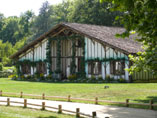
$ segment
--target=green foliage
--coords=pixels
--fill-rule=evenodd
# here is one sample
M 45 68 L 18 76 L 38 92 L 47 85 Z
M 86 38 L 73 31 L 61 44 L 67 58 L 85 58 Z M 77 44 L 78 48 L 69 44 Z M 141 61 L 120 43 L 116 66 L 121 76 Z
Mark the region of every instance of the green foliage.
M 109 26 L 113 26 L 118 25 L 119 27 L 119 24 L 114 24 L 114 20 L 117 15 L 121 15 L 121 13 L 119 12 L 112 12 L 108 10 L 108 4 L 109 3 L 105 2 L 101 4 L 99 1 L 100 0 L 76 0 L 71 3 L 72 4 L 69 9 L 70 9 L 71 12 L 69 14 L 68 21 L 70 22 L 74 22 L 90 24 L 102 25 Z
M 130 59 L 134 62 L 133 66 L 129 69 L 130 72 L 142 70 L 142 69 L 145 70 L 152 71 L 152 74 L 156 74 L 157 76 L 157 39 L 156 41 L 157 33 L 157 9 L 157 1 L 155 0 L 134 0 L 136 1 L 130 0 L 100 0 L 103 1 L 107 1 L 112 3 L 113 4 L 110 8 L 114 11 L 119 11 L 124 12 L 123 16 L 119 17 L 120 18 L 117 17 L 118 20 L 119 18 L 121 22 L 124 26 L 126 30 L 127 31 L 120 35 L 122 37 L 127 37 L 132 33 L 137 33 L 138 36 L 136 40 L 143 44 L 144 50 L 144 52 L 138 53 L 137 56 L 131 56 Z
M 0 63 L 0 71 L 3 71 L 3 65 L 4 64 Z
M 61 40 L 65 38 L 63 37 L 57 37 L 57 66 L 56 73 L 60 74 L 61 72 Z
M 51 65 L 52 65 L 51 52 L 51 45 L 52 39 L 50 37 L 48 40 L 46 51 L 46 58 L 48 66 L 49 73 L 51 76 L 52 72 Z
M 123 78 L 121 78 L 117 80 L 119 81 L 117 82 L 122 83 L 126 83 L 126 80 Z
M 73 80 L 77 79 L 77 78 L 76 74 L 73 74 L 68 77 L 69 80 Z
M 102 76 L 98 76 L 98 81 L 103 81 L 103 80 Z
M 113 79 L 110 75 L 106 75 L 105 80 L 107 82 L 113 82 L 114 81 L 114 77 Z
M 35 33 L 34 36 L 34 38 L 37 38 L 38 37 L 49 30 L 52 26 L 52 22 L 53 22 L 51 18 L 51 13 L 52 15 L 51 11 L 52 12 L 50 8 L 50 6 L 48 2 L 49 1 L 45 1 L 42 5 L 39 11 L 39 15 L 35 18 L 35 20 L 33 24 L 33 29 Z
M 76 53 L 76 49 L 75 45 L 76 43 L 74 39 L 72 41 L 72 58 L 71 67 L 70 71 L 71 69 L 71 74 L 74 74 L 76 70 L 75 59 Z

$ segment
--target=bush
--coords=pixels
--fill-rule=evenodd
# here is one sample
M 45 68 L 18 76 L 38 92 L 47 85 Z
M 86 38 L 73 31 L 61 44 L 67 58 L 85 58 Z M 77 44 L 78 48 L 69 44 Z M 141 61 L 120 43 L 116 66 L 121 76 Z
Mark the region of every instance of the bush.
M 105 80 L 106 82 L 110 82 L 114 81 L 114 78 L 110 77 L 110 75 L 106 75 Z
M 149 80 L 150 83 L 157 83 L 157 80 Z
M 157 83 L 157 80 L 153 79 L 155 80 L 134 80 L 133 83 Z
M 0 78 L 5 77 L 3 78 L 8 78 L 9 76 L 13 74 L 13 73 L 5 71 L 0 71 Z
M 121 78 L 117 80 L 119 83 L 126 83 L 126 80 L 123 78 Z
M 103 80 L 102 76 L 99 76 L 98 79 L 98 81 L 103 81 Z
M 68 77 L 69 80 L 73 80 L 77 79 L 77 78 L 76 74 L 73 74 L 69 76 Z
M 50 80 L 54 79 L 51 77 L 53 76 L 49 74 L 49 75 L 46 76 L 46 80 L 50 81 Z

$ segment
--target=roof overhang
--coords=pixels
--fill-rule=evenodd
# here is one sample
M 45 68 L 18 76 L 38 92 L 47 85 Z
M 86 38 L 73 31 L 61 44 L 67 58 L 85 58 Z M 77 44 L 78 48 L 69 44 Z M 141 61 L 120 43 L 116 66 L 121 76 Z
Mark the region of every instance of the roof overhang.
M 32 48 L 40 42 L 46 38 L 53 37 L 54 37 L 59 34 L 66 29 L 68 29 L 75 33 L 82 35 L 95 40 L 98 42 L 99 42 L 113 48 L 123 52 L 123 53 L 127 55 L 130 54 L 135 54 L 137 53 L 132 53 L 122 49 L 118 47 L 112 45 L 107 42 L 101 40 L 95 37 L 89 35 L 81 31 L 71 27 L 67 25 L 65 24 L 67 23 L 61 23 L 57 25 L 51 29 L 47 32 L 42 35 L 38 38 L 34 40 L 25 46 L 17 52 L 11 56 L 10 55 L 10 59 L 18 59 L 21 54 Z

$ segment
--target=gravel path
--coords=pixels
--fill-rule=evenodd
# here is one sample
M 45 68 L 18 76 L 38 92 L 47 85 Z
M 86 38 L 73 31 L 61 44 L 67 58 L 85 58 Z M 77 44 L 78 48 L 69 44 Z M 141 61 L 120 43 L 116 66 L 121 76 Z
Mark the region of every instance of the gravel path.
M 62 108 L 67 110 L 76 111 L 76 108 L 80 108 L 80 112 L 87 114 L 93 115 L 91 114 L 93 113 L 91 112 L 96 111 L 97 115 L 98 118 L 103 118 L 107 117 L 112 118 L 157 118 L 157 111 L 151 110 L 140 109 L 130 108 L 123 107 L 109 106 L 98 105 L 90 104 L 79 103 L 69 102 L 53 101 L 47 100 L 31 99 L 27 99 L 27 102 L 30 103 L 41 105 L 43 101 L 44 103 L 45 101 L 45 105 L 48 106 L 57 107 L 58 109 L 58 105 L 62 105 Z M 22 102 L 25 100 L 22 98 L 16 98 L 10 97 L 10 100 L 13 101 Z M 29 105 L 26 107 L 33 108 L 41 109 L 41 107 L 37 106 L 36 107 L 34 106 Z M 22 104 L 12 103 L 11 104 L 11 106 L 23 106 Z M 0 100 L 7 100 L 7 97 L 0 97 Z M 47 110 L 54 111 L 56 111 L 57 110 L 47 108 Z M 6 103 L 4 103 L 0 102 L 1 105 L 6 105 Z

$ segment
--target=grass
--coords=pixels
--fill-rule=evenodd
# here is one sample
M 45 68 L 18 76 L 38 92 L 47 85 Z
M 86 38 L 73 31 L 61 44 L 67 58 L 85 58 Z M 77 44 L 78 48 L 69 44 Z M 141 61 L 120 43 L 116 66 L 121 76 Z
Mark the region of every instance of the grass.
M 156 104 L 157 102 L 157 83 L 110 83 L 93 84 L 81 83 L 52 83 L 36 82 L 18 81 L 14 81 L 7 78 L 0 78 L 0 90 L 4 90 L 2 91 L 7 92 L 19 93 L 22 91 L 25 93 L 29 94 L 33 94 L 42 95 L 42 93 L 45 93 L 45 95 L 50 96 L 66 96 L 70 95 L 73 97 L 82 98 L 93 99 L 96 97 L 97 97 L 102 100 L 122 101 L 123 102 L 127 99 L 131 99 L 131 102 L 140 103 L 148 103 L 151 98 Z M 105 84 L 106 85 L 110 87 L 108 89 L 104 89 Z M 133 107 L 137 107 L 139 106 L 135 106 Z M 141 107 L 144 108 L 146 107 Z
M 19 107 L 12 107 L 4 106 L 0 106 L 0 118 L 75 118 L 75 116 L 70 115 L 58 114 L 54 112 L 44 111 L 32 109 L 28 109 Z

